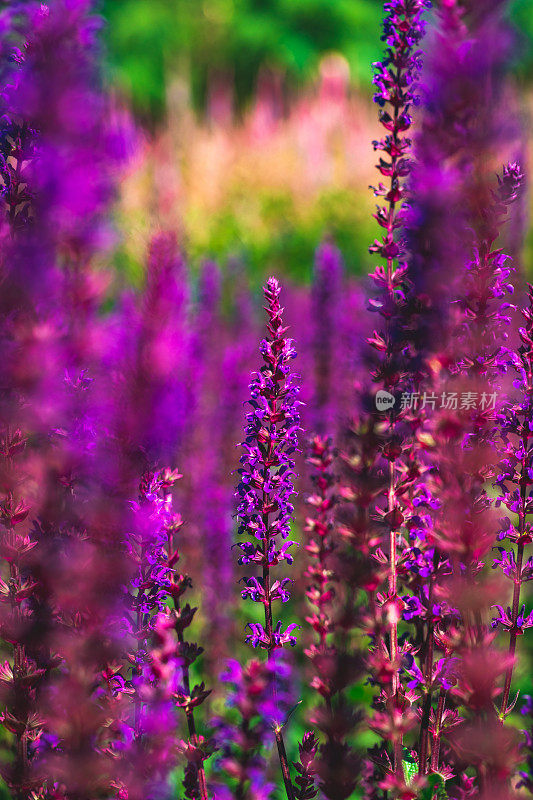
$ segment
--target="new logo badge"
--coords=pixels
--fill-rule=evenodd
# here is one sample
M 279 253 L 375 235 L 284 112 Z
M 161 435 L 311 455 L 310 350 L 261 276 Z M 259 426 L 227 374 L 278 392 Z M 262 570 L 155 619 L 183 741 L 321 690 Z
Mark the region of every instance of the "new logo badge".
M 375 399 L 376 408 L 380 411 L 384 411 L 388 409 L 393 407 L 395 403 L 395 396 L 384 390 L 379 390 L 376 394 Z

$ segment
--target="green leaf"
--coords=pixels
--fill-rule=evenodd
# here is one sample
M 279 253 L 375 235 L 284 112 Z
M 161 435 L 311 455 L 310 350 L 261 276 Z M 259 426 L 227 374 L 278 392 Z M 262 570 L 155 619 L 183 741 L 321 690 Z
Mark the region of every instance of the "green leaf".
M 437 773 L 427 776 L 428 786 L 421 791 L 420 800 L 447 800 L 447 794 L 445 788 L 445 781 L 442 775 Z
M 405 747 L 404 749 L 402 763 L 406 784 L 410 785 L 413 779 L 418 773 L 418 764 Z

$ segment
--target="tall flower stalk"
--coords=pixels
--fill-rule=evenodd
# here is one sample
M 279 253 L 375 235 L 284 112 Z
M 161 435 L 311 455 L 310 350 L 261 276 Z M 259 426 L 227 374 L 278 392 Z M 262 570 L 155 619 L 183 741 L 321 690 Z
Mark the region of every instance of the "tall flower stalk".
M 317 435 L 309 443 L 307 463 L 311 469 L 313 492 L 307 499 L 309 510 L 304 529 L 308 536 L 306 548 L 308 556 L 306 597 L 313 610 L 306 620 L 315 633 L 315 641 L 304 651 L 311 663 L 314 674 L 311 685 L 322 701 L 313 708 L 310 720 L 325 737 L 317 753 L 312 756 L 313 770 L 317 773 L 320 790 L 328 800 L 342 800 L 352 794 L 359 776 L 360 756 L 349 740 L 360 719 L 359 709 L 349 709 L 346 697 L 347 689 L 362 676 L 362 659 L 351 634 L 359 620 L 355 610 L 355 598 L 360 585 L 359 564 L 345 557 L 344 546 L 334 516 L 339 500 L 339 488 L 334 470 L 335 456 L 332 441 Z M 313 742 L 312 734 L 307 734 L 302 745 Z M 309 778 L 310 792 L 315 788 Z
M 316 640 L 306 651 L 316 673 L 311 685 L 323 698 L 328 708 L 331 708 L 331 699 L 335 691 L 332 682 L 331 662 L 335 655 L 335 648 L 331 644 L 335 629 L 335 619 L 333 605 L 336 577 L 332 569 L 331 558 L 335 550 L 336 544 L 333 537 L 333 515 L 337 501 L 335 479 L 332 469 L 334 458 L 332 439 L 324 439 L 317 434 L 309 444 L 307 463 L 313 469 L 312 478 L 314 485 L 314 492 L 306 499 L 311 512 L 305 521 L 305 531 L 308 535 L 306 549 L 309 555 L 309 564 L 305 573 L 308 584 L 306 591 L 307 600 L 313 608 L 313 614 L 305 619 L 316 633 Z
M 404 181 L 410 171 L 409 152 L 412 140 L 405 134 L 412 125 L 411 106 L 418 101 L 416 84 L 421 63 L 421 52 L 416 49 L 424 33 L 423 12 L 431 5 L 425 0 L 395 0 L 385 3 L 384 40 L 387 44 L 385 59 L 375 65 L 374 83 L 377 89 L 374 99 L 380 107 L 380 122 L 387 132 L 381 140 L 374 142 L 374 148 L 385 154 L 376 167 L 388 181 L 387 185 L 381 183 L 374 190 L 375 195 L 384 200 L 384 205 L 378 205 L 375 219 L 384 230 L 381 240 L 376 240 L 369 250 L 385 260 L 385 266 L 379 266 L 372 276 L 378 295 L 370 301 L 370 308 L 382 316 L 382 330 L 375 331 L 369 342 L 380 354 L 373 378 L 386 392 L 413 391 L 419 378 L 415 361 L 416 351 L 411 341 L 412 333 L 411 318 L 417 307 L 412 302 L 404 240 L 400 232 L 406 220 L 402 205 L 405 195 Z M 390 663 L 390 683 L 385 704 L 392 721 L 401 710 L 400 691 L 400 667 L 402 656 L 398 638 L 398 625 L 401 619 L 402 603 L 399 593 L 398 574 L 400 531 L 405 519 L 402 510 L 408 488 L 404 481 L 413 482 L 405 468 L 406 453 L 411 445 L 402 432 L 398 412 L 393 408 L 388 415 L 390 428 L 382 451 L 388 465 L 388 483 L 385 509 L 378 511 L 388 532 L 387 574 L 388 592 L 380 599 L 388 626 L 388 656 Z M 404 781 L 402 762 L 402 733 L 400 729 L 393 737 L 395 781 L 401 786 Z
M 237 490 L 239 526 L 238 534 L 256 539 L 239 544 L 242 554 L 238 562 L 242 564 L 257 564 L 261 569 L 261 575 L 244 578 L 246 586 L 241 595 L 264 606 L 264 626 L 259 623 L 248 623 L 249 632 L 245 640 L 253 646 L 266 650 L 268 661 L 272 659 L 275 651 L 287 644 L 295 646 L 296 638 L 292 631 L 299 626 L 293 623 L 284 629 L 281 619 L 274 623 L 272 606 L 275 601 L 288 601 L 290 578 L 272 581 L 271 569 L 285 560 L 290 564 L 294 560 L 289 548 L 295 543 L 289 540 L 291 516 L 294 510 L 291 500 L 294 490 L 294 455 L 297 449 L 300 417 L 298 395 L 299 388 L 291 372 L 290 363 L 296 355 L 292 340 L 286 337 L 279 297 L 281 288 L 275 278 L 270 278 L 264 288 L 265 310 L 268 316 L 267 328 L 268 336 L 261 343 L 260 349 L 265 364 L 252 377 L 250 387 L 251 397 L 243 446 L 244 452 L 240 459 L 240 482 Z M 275 725 L 275 734 L 285 787 L 289 800 L 293 800 L 294 796 L 282 734 L 282 723 L 278 720 Z
M 180 515 L 173 512 L 169 489 L 180 476 L 174 471 L 165 469 L 154 475 L 147 475 L 140 486 L 145 505 L 149 500 L 148 519 L 154 523 L 150 552 L 145 554 L 144 565 L 148 573 L 141 584 L 137 581 L 137 594 L 132 602 L 142 629 L 134 633 L 139 638 L 150 639 L 152 646 L 149 652 L 137 651 L 142 658 L 138 664 L 134 664 L 133 680 L 136 691 L 134 719 L 134 732 L 140 757 L 147 748 L 141 737 L 149 740 L 150 727 L 157 729 L 157 718 L 165 709 L 164 699 L 184 712 L 188 738 L 176 743 L 174 727 L 171 720 L 168 731 L 164 731 L 166 752 L 162 754 L 159 747 L 146 763 L 146 773 L 153 781 L 155 765 L 159 759 L 165 778 L 177 749 L 187 759 L 183 783 L 186 797 L 196 800 L 208 800 L 208 789 L 204 763 L 212 753 L 212 742 L 198 733 L 196 712 L 210 694 L 203 682 L 194 683 L 190 668 L 203 652 L 203 648 L 187 639 L 187 631 L 198 609 L 190 606 L 183 598 L 192 585 L 191 577 L 178 571 L 180 556 L 175 535 L 182 529 L 183 521 Z M 146 731 L 139 722 L 140 701 L 147 697 L 145 723 Z
M 513 525 L 509 517 L 504 517 L 499 540 L 509 540 L 512 548 L 498 547 L 499 555 L 494 561 L 493 566 L 498 567 L 513 584 L 512 604 L 506 611 L 501 605 L 497 605 L 498 615 L 493 622 L 493 627 L 502 626 L 509 633 L 509 657 L 500 709 L 500 717 L 504 720 L 514 705 L 510 703 L 511 686 L 516 657 L 517 638 L 528 628 L 533 626 L 533 611 L 526 614 L 525 605 L 521 605 L 521 591 L 524 583 L 533 579 L 533 554 L 527 557 L 527 547 L 532 540 L 529 518 L 533 512 L 533 499 L 529 489 L 533 467 L 532 452 L 533 422 L 533 286 L 528 284 L 528 307 L 521 311 L 526 324 L 519 331 L 521 346 L 515 351 L 511 352 L 510 365 L 518 375 L 513 385 L 523 393 L 517 401 L 504 407 L 498 416 L 497 423 L 502 442 L 504 460 L 500 463 L 495 482 L 500 494 L 497 504 L 501 504 L 518 517 L 518 525 Z

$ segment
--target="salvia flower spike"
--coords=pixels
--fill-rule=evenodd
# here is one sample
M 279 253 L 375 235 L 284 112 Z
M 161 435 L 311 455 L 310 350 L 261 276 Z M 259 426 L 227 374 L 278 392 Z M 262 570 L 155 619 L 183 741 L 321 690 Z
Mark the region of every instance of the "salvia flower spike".
M 281 288 L 276 278 L 270 278 L 264 287 L 265 309 L 268 317 L 266 338 L 261 342 L 260 349 L 264 363 L 258 372 L 253 374 L 250 386 L 250 406 L 245 429 L 244 452 L 240 459 L 240 482 L 237 488 L 239 525 L 239 534 L 253 539 L 241 544 L 242 556 L 239 563 L 256 563 L 262 567 L 262 575 L 244 578 L 245 586 L 242 595 L 264 605 L 265 624 L 248 623 L 249 633 L 245 640 L 254 646 L 266 649 L 269 662 L 276 650 L 287 644 L 294 646 L 297 639 L 293 632 L 298 626 L 294 623 L 284 629 L 281 620 L 273 622 L 272 603 L 277 600 L 284 602 L 289 598 L 288 579 L 271 583 L 271 569 L 284 560 L 293 561 L 287 550 L 293 543 L 287 540 L 290 533 L 290 522 L 294 510 L 291 499 L 294 494 L 295 463 L 294 456 L 298 448 L 298 435 L 300 430 L 299 387 L 291 370 L 290 362 L 297 356 L 292 340 L 285 335 L 287 331 L 282 319 L 283 310 L 279 301 Z M 287 797 L 291 800 L 295 797 L 282 735 L 282 724 L 276 722 L 274 730 Z
M 367 342 L 378 351 L 377 365 L 373 373 L 374 380 L 384 392 L 414 391 L 419 378 L 412 333 L 417 304 L 408 277 L 408 263 L 404 240 L 406 179 L 411 170 L 410 150 L 412 141 L 407 134 L 412 125 L 411 107 L 419 102 L 417 84 L 421 67 L 421 52 L 416 48 L 424 35 L 423 13 L 431 4 L 425 0 L 395 0 L 384 4 L 385 15 L 382 38 L 387 46 L 384 60 L 376 63 L 374 81 L 377 90 L 373 98 L 380 108 L 379 119 L 386 132 L 382 139 L 374 142 L 374 149 L 385 154 L 386 158 L 381 157 L 376 169 L 388 180 L 374 188 L 374 195 L 385 203 L 378 206 L 374 217 L 383 230 L 382 240 L 376 239 L 369 250 L 384 260 L 385 266 L 378 266 L 372 276 L 377 295 L 370 299 L 369 309 L 381 316 L 381 328 Z M 390 736 L 393 746 L 395 779 L 399 791 L 404 782 L 402 760 L 403 732 L 394 725 L 393 717 L 399 711 L 403 692 L 400 675 L 404 649 L 399 641 L 398 629 L 403 603 L 399 595 L 399 564 L 402 556 L 400 528 L 404 525 L 409 485 L 402 486 L 404 474 L 409 471 L 404 453 L 411 448 L 408 430 L 406 439 L 398 426 L 398 413 L 393 408 L 388 415 L 389 429 L 383 454 L 388 463 L 388 485 L 385 510 L 376 506 L 375 513 L 380 514 L 389 531 L 388 546 L 387 594 L 378 596 L 387 621 L 390 682 L 383 696 L 394 734 Z M 373 724 L 386 718 L 377 714 Z
M 518 516 L 518 526 L 511 525 L 509 517 L 503 518 L 500 540 L 507 539 L 512 544 L 508 551 L 501 545 L 494 550 L 500 555 L 494 558 L 493 567 L 500 569 L 513 585 L 512 607 L 505 612 L 501 605 L 497 605 L 498 614 L 493 621 L 493 627 L 501 626 L 508 631 L 510 662 L 506 671 L 504 688 L 499 715 L 505 719 L 509 703 L 517 639 L 526 628 L 533 627 L 533 611 L 526 613 L 525 606 L 520 607 L 522 585 L 533 578 L 533 555 L 527 556 L 527 547 L 531 542 L 530 517 L 532 510 L 530 485 L 533 467 L 532 454 L 533 420 L 533 286 L 528 284 L 528 306 L 521 311 L 526 324 L 518 330 L 521 342 L 517 350 L 510 352 L 510 365 L 517 375 L 513 385 L 521 392 L 517 401 L 506 405 L 497 416 L 497 432 L 500 437 L 504 459 L 499 463 L 494 484 L 500 495 L 496 502 Z
M 269 656 L 278 648 L 286 644 L 294 645 L 297 641 L 292 631 L 298 626 L 293 624 L 284 629 L 281 621 L 273 622 L 272 603 L 276 600 L 286 601 L 289 595 L 287 579 L 271 584 L 271 569 L 284 560 L 293 561 L 288 548 L 294 543 L 289 541 L 291 515 L 294 509 L 291 499 L 294 494 L 294 455 L 297 450 L 300 418 L 298 397 L 299 387 L 291 373 L 290 362 L 296 355 L 292 340 L 285 337 L 287 330 L 282 321 L 282 309 L 279 302 L 280 287 L 276 279 L 270 278 L 264 288 L 268 321 L 268 337 L 261 342 L 260 350 L 265 364 L 253 375 L 250 387 L 251 396 L 240 465 L 240 482 L 237 488 L 239 525 L 239 534 L 250 539 L 239 545 L 243 554 L 240 559 L 240 564 L 257 563 L 262 567 L 262 576 L 244 578 L 245 586 L 242 595 L 263 604 L 265 612 L 265 625 L 249 623 L 249 632 L 245 640 L 268 651 Z

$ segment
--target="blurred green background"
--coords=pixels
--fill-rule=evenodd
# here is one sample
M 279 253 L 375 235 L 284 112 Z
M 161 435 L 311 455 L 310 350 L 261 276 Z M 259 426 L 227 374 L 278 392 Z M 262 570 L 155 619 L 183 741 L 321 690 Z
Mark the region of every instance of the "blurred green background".
M 142 127 L 143 145 L 124 184 L 118 213 L 123 242 L 117 253 L 117 267 L 132 280 L 139 279 L 149 236 L 157 227 L 177 230 L 193 269 L 205 258 L 214 258 L 222 267 L 237 259 L 255 283 L 271 271 L 304 283 L 311 275 L 314 250 L 324 236 L 331 236 L 342 249 L 349 273 L 364 274 L 370 265 L 366 249 L 375 236 L 374 199 L 367 186 L 376 180 L 372 142 L 380 134 L 376 109 L 372 104 L 372 63 L 380 58 L 384 44 L 380 41 L 383 4 L 377 0 L 101 0 L 106 22 L 104 39 L 109 80 Z M 533 106 L 533 0 L 511 0 L 509 13 L 515 32 L 512 67 L 526 118 Z M 533 237 L 529 234 L 523 263 L 533 263 Z
M 284 73 L 289 86 L 296 89 L 315 77 L 318 62 L 322 54 L 333 51 L 342 53 L 348 60 L 354 82 L 369 91 L 371 82 L 370 64 L 379 57 L 381 50 L 379 38 L 383 4 L 375 0 L 103 0 L 103 12 L 108 22 L 106 37 L 110 65 L 115 78 L 132 99 L 137 111 L 147 119 L 157 119 L 164 111 L 166 78 L 170 72 L 180 71 L 189 77 L 195 108 L 204 109 L 209 76 L 218 73 L 233 77 L 236 107 L 240 110 L 252 95 L 261 66 L 274 68 Z M 523 78 L 530 78 L 533 71 L 533 0 L 512 0 L 510 16 L 517 28 L 516 68 Z

